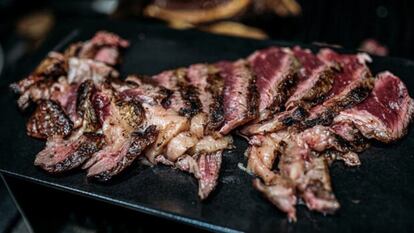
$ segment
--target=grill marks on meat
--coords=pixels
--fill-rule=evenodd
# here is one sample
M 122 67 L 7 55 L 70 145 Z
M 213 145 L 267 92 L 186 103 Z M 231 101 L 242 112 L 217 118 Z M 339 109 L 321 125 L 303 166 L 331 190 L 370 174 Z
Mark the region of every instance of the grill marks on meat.
M 147 153 L 149 160 L 153 162 L 165 164 L 193 174 L 199 180 L 199 195 L 201 199 L 206 198 L 211 191 L 215 188 L 221 164 L 221 158 L 223 150 L 228 148 L 232 145 L 232 141 L 230 137 L 224 137 L 216 132 L 220 127 L 224 119 L 222 103 L 223 95 L 224 79 L 220 76 L 216 67 L 202 64 L 191 65 L 188 69 L 183 68 L 172 71 L 167 71 L 155 76 L 154 79 L 162 86 L 173 91 L 164 91 L 169 96 L 161 101 L 161 105 L 166 109 L 162 111 L 169 111 L 170 118 L 179 116 L 174 116 L 174 112 L 186 117 L 187 121 L 181 120 L 181 127 L 171 127 L 165 131 L 167 136 L 161 137 L 162 141 L 151 148 Z M 152 115 L 162 116 L 161 110 Z M 190 111 L 183 111 L 183 109 L 190 109 Z M 163 120 L 168 119 L 163 116 Z
M 41 61 L 40 65 L 36 68 L 34 72 L 26 78 L 18 82 L 11 85 L 11 88 L 16 92 L 20 94 L 28 90 L 31 86 L 36 84 L 38 82 L 48 78 L 57 78 L 66 73 L 66 70 L 64 64 L 64 57 L 60 54 L 56 52 L 50 52 L 45 59 Z
M 224 150 L 231 148 L 233 143 L 230 131 L 248 123 L 254 123 L 242 129 L 242 134 L 249 136 L 248 169 L 257 176 L 252 185 L 288 216 L 291 221 L 296 221 L 296 204 L 300 197 L 309 209 L 323 213 L 334 213 L 340 206 L 332 190 L 328 167 L 335 160 L 342 160 L 347 166 L 358 166 L 360 162 L 357 152 L 361 152 L 368 147 L 367 138 L 373 138 L 387 143 L 401 138 L 405 133 L 413 115 L 414 103 L 400 79 L 388 72 L 381 73 L 375 81 L 365 63 L 371 59 L 366 55 L 342 55 L 328 49 L 322 49 L 316 57 L 308 50 L 297 47 L 292 49 L 272 47 L 255 52 L 246 59 L 233 62 L 224 61 L 213 64 L 196 64 L 188 67 L 163 72 L 151 78 L 132 74 L 125 81 L 118 79 L 119 73 L 112 67 L 119 63 L 121 50 L 129 46 L 128 42 L 114 34 L 99 31 L 90 41 L 75 43 L 62 54 L 53 52 L 25 79 L 10 86 L 19 95 L 18 106 L 24 110 L 32 101 L 39 105 L 26 125 L 29 136 L 48 140 L 46 146 L 36 157 L 34 164 L 51 173 L 59 173 L 81 166 L 86 169 L 88 177 L 103 181 L 107 181 L 127 168 L 140 156 L 144 156 L 152 164 L 161 163 L 192 174 L 199 182 L 198 193 L 201 199 L 207 198 L 217 184 Z
M 217 130 L 221 127 L 224 122 L 224 98 L 223 94 L 224 90 L 224 82 L 223 77 L 219 76 L 217 72 L 216 72 L 209 74 L 208 80 L 209 84 L 209 86 L 208 90 L 212 94 L 212 98 L 213 102 L 210 104 L 209 109 L 209 113 L 208 130 L 212 131 L 216 131 Z
M 186 116 L 187 117 L 191 117 L 195 115 L 201 111 L 202 105 L 198 97 L 198 91 L 191 86 L 184 86 L 186 87 L 181 87 L 179 88 L 179 92 L 183 101 L 183 106 L 179 110 L 180 115 Z
M 219 132 L 224 135 L 229 133 L 229 132 L 237 127 L 255 119 L 258 114 L 257 103 L 258 105 L 258 94 L 256 90 L 256 78 L 250 71 L 245 61 L 241 60 L 233 63 L 229 62 L 222 62 L 215 64 L 220 70 L 220 74 L 224 80 L 224 92 L 223 97 L 224 119 L 223 125 Z
M 11 88 L 20 95 L 18 102 L 18 106 L 22 109 L 26 109 L 29 105 L 31 101 L 36 102 L 40 100 L 47 100 L 53 97 L 58 98 L 58 95 L 65 95 L 65 93 L 59 93 L 58 89 L 66 89 L 61 87 L 57 87 L 57 78 L 66 77 L 68 84 L 78 83 L 78 85 L 87 79 L 92 79 L 95 83 L 102 82 L 109 78 L 117 78 L 119 75 L 117 71 L 107 65 L 115 65 L 119 58 L 119 54 L 118 50 L 128 47 L 128 42 L 113 34 L 105 32 L 98 32 L 93 39 L 85 43 L 80 42 L 73 45 L 62 54 L 55 52 L 50 52 L 48 55 L 40 64 L 31 75 L 17 83 L 12 84 Z M 62 85 L 62 80 L 59 84 Z
M 248 135 L 278 131 L 298 122 L 305 119 L 308 115 L 307 110 L 311 107 L 321 102 L 330 90 L 332 86 L 334 78 L 332 67 L 326 64 L 313 55 L 310 50 L 306 50 L 296 47 L 291 51 L 301 66 L 297 75 L 297 85 L 291 95 L 285 95 L 289 97 L 284 105 L 285 111 L 272 116 L 257 123 L 245 127 L 241 132 L 246 135 Z
M 208 114 L 208 122 L 207 131 L 215 131 L 219 129 L 222 125 L 224 121 L 223 95 L 224 87 L 224 80 L 219 74 L 219 70 L 212 65 L 202 64 L 197 64 L 189 66 L 187 76 L 189 81 L 192 85 L 198 89 L 200 101 L 202 105 L 202 111 L 206 114 Z
M 73 124 L 70 119 L 66 116 L 62 110 L 59 105 L 50 100 L 46 100 L 41 102 L 37 107 L 34 113 L 29 119 L 27 123 L 27 132 L 29 136 L 42 139 L 46 139 L 53 136 L 60 136 L 64 137 L 68 136 L 71 132 L 73 127 Z
M 98 98 L 94 98 L 97 103 L 93 104 L 104 110 L 98 111 L 102 115 L 99 117 L 102 121 L 102 130 L 105 137 L 106 146 L 92 157 L 82 168 L 88 168 L 87 176 L 105 181 L 109 179 L 120 172 L 134 161 L 139 154 L 148 146 L 154 142 L 157 134 L 156 127 L 151 125 L 143 134 L 139 134 L 133 133 L 139 130 L 139 127 L 144 120 L 145 115 L 144 110 L 140 103 L 133 101 L 127 102 L 118 100 L 114 94 L 112 88 L 103 89 L 97 94 Z M 131 151 L 131 147 L 138 145 L 143 146 L 139 151 L 135 149 Z
M 163 99 L 162 104 L 164 108 L 170 108 L 177 112 L 181 115 L 187 117 L 192 117 L 198 113 L 202 111 L 202 106 L 201 102 L 199 98 L 199 90 L 189 83 L 186 77 L 187 75 L 187 69 L 182 68 L 172 71 L 167 71 L 155 76 L 154 79 L 160 85 L 170 90 L 167 93 L 167 97 Z
M 371 61 L 367 54 L 347 55 L 341 55 L 329 49 L 322 49 L 318 55 L 320 59 L 328 63 L 337 64 L 339 71 L 336 75 L 332 88 L 326 97 L 326 101 L 310 110 L 310 117 L 302 124 L 306 127 L 311 127 L 319 124 L 323 125 L 327 125 L 331 124 L 333 119 L 341 110 L 352 107 L 354 105 L 364 100 L 369 94 L 373 86 L 374 80 L 368 68 L 365 63 L 367 61 Z
M 80 120 L 82 122 L 76 130 L 71 132 L 70 137 L 64 138 L 60 135 L 55 135 L 47 138 L 46 148 L 39 153 L 36 157 L 35 164 L 50 172 L 63 172 L 78 167 L 93 156 L 93 154 L 100 150 L 105 144 L 104 138 L 101 134 L 97 133 L 97 128 L 92 127 L 97 123 L 91 121 L 88 115 L 95 115 L 95 109 L 91 109 L 91 106 L 88 106 L 87 115 L 85 111 Z M 79 107 L 87 107 L 84 103 L 88 102 L 85 98 L 93 98 L 89 95 L 93 93 L 91 90 L 87 91 L 85 87 L 84 96 L 77 99 L 81 102 L 75 105 Z M 41 118 L 42 124 L 46 124 L 49 119 L 47 118 Z M 90 129 L 96 129 L 94 131 Z
M 125 82 L 118 83 L 114 82 L 111 83 L 114 88 L 119 94 L 120 98 L 127 101 L 131 100 L 135 100 L 147 105 L 153 106 L 162 103 L 163 100 L 167 98 L 171 91 L 157 85 L 155 81 L 148 77 L 144 76 L 131 75 L 126 78 Z
M 92 57 L 80 55 L 82 51 L 88 50 L 86 44 L 93 44 L 98 50 L 111 48 L 116 49 L 127 46 L 127 42 L 114 35 L 99 33 L 88 43 L 77 43 L 62 54 L 52 52 L 31 75 L 20 85 L 15 84 L 11 86 L 22 94 L 21 98 L 40 103 L 39 107 L 28 123 L 28 133 L 40 137 L 48 139 L 46 148 L 37 155 L 35 164 L 50 172 L 63 172 L 79 166 L 89 159 L 97 152 L 104 147 L 106 140 L 100 132 L 103 120 L 108 112 L 106 102 L 96 93 L 108 80 L 119 77 L 117 71 Z M 43 129 L 40 136 L 39 130 L 47 126 L 48 130 Z M 101 58 L 105 52 L 95 51 L 100 53 Z M 131 122 L 137 119 L 132 117 Z
M 296 101 L 296 107 L 289 101 L 287 105 L 288 110 L 274 116 L 270 119 L 248 126 L 241 131 L 246 135 L 263 134 L 277 131 L 293 125 L 303 128 L 308 128 L 317 125 L 330 125 L 334 117 L 343 109 L 349 108 L 365 99 L 372 89 L 374 80 L 371 76 L 370 71 L 364 62 L 369 61 L 369 57 L 363 54 L 353 55 L 340 55 L 329 49 L 323 49 L 318 56 L 320 62 L 324 62 L 325 71 L 316 68 L 315 72 L 323 72 L 318 74 L 320 83 L 315 82 L 309 93 L 325 92 L 325 95 L 315 95 L 310 102 L 302 95 L 301 104 Z M 311 56 L 305 52 L 296 49 L 296 53 L 305 65 L 311 67 L 315 64 L 307 65 L 305 56 Z M 333 73 L 331 67 L 336 67 L 337 71 Z M 320 102 L 324 100 L 321 104 L 314 106 L 316 103 Z M 305 83 L 301 82 L 298 88 L 301 88 L 300 85 Z M 333 80 L 330 89 L 329 84 Z
M 402 137 L 406 134 L 407 128 L 412 118 L 413 112 L 413 101 L 409 95 L 407 89 L 404 84 L 400 79 L 389 72 L 383 72 L 378 75 L 373 90 L 367 99 L 352 108 L 343 111 L 335 118 L 335 122 L 344 122 L 354 124 L 365 137 L 375 139 L 387 143 L 394 141 Z
M 73 169 L 80 166 L 96 152 L 100 150 L 104 143 L 102 135 L 91 133 L 86 133 L 84 134 L 76 134 L 70 138 L 66 140 L 59 137 L 52 138 L 46 143 L 46 148 L 37 154 L 34 164 L 51 173 L 59 173 Z
M 313 55 L 311 51 L 307 49 L 302 49 L 296 46 L 293 50 L 294 55 L 301 65 L 300 71 L 298 77 L 298 84 L 293 94 L 290 96 L 285 105 L 287 110 L 300 106 L 306 109 L 322 101 L 324 97 L 331 89 L 333 84 L 334 74 L 332 68 Z
M 335 130 L 338 130 L 338 127 L 333 126 L 329 127 L 319 125 L 305 130 L 300 134 L 301 139 L 313 150 L 318 152 L 322 152 L 331 149 L 338 151 L 343 153 L 352 151 L 359 152 L 363 151 L 367 147 L 367 143 L 360 133 L 353 128 L 351 129 L 346 129 L 350 131 L 346 133 L 349 138 L 352 132 L 352 140 L 348 140 L 344 138 L 339 134 L 337 134 Z M 345 128 L 342 125 L 341 128 Z
M 105 156 L 88 169 L 88 177 L 93 177 L 101 181 L 106 181 L 110 179 L 121 172 L 131 164 L 138 156 L 142 155 L 143 151 L 156 140 L 158 132 L 154 125 L 148 127 L 142 132 L 133 132 L 126 142 L 122 145 L 121 149 L 118 154 L 113 154 L 109 156 Z
M 286 48 L 271 47 L 263 50 L 257 51 L 251 55 L 248 59 L 249 64 L 253 73 L 257 80 L 256 79 L 257 90 L 260 96 L 259 99 L 259 119 L 263 120 L 269 117 L 271 114 L 276 113 L 284 109 L 285 102 L 292 92 L 293 87 L 297 81 L 297 73 L 299 66 L 297 61 L 290 50 Z

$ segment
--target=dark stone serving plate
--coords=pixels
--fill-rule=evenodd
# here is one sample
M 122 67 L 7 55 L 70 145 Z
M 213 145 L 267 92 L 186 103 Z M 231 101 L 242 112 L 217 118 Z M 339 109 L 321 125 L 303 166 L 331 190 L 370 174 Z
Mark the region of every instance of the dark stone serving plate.
M 197 182 L 192 176 L 163 166 L 158 166 L 153 168 L 135 165 L 123 174 L 107 184 L 94 183 L 86 180 L 84 172 L 79 170 L 65 175 L 53 176 L 33 166 L 34 156 L 43 147 L 44 143 L 28 137 L 25 132 L 25 124 L 28 114 L 20 112 L 16 106 L 15 97 L 8 88 L 9 82 L 21 79 L 25 75 L 29 73 L 50 50 L 61 50 L 70 42 L 88 39 L 98 30 L 108 30 L 117 33 L 131 41 L 131 46 L 126 52 L 121 69 L 123 76 L 130 73 L 153 74 L 168 69 L 200 62 L 212 62 L 224 59 L 234 59 L 246 56 L 254 50 L 272 45 L 291 46 L 297 44 L 277 41 L 260 41 L 212 35 L 193 30 L 177 31 L 155 24 L 84 21 L 73 21 L 55 30 L 34 58 L 21 65 L 18 75 L 1 80 L 0 117 L 0 171 L 5 174 L 21 178 L 27 181 L 110 203 L 148 214 L 170 219 L 204 229 L 222 232 L 238 231 L 259 232 L 414 232 L 414 135 L 411 129 L 405 138 L 394 144 L 386 145 L 374 142 L 371 148 L 361 154 L 362 166 L 355 168 L 347 168 L 340 162 L 334 163 L 330 170 L 335 193 L 341 204 L 339 212 L 332 216 L 325 216 L 308 210 L 303 206 L 298 207 L 298 223 L 289 223 L 285 215 L 263 198 L 251 185 L 252 177 L 238 168 L 237 163 L 245 163 L 244 152 L 248 143 L 235 135 L 236 149 L 225 152 L 218 187 L 206 201 L 200 201 L 197 196 Z M 382 57 L 374 57 L 370 66 L 374 74 L 383 70 L 389 70 L 402 78 L 414 96 L 414 62 L 396 58 Z M 302 45 L 313 49 L 318 47 Z

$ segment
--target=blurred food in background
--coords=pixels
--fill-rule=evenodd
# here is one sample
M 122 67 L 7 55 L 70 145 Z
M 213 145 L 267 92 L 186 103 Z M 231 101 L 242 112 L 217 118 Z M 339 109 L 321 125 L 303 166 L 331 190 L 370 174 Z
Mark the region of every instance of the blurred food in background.
M 388 48 L 380 43 L 374 39 L 365 39 L 361 44 L 359 48 L 361 50 L 367 52 L 371 54 L 380 56 L 384 56 L 388 55 Z
M 41 43 L 47 34 L 52 28 L 54 23 L 54 16 L 51 11 L 47 10 L 42 10 L 36 12 L 30 13 L 24 16 L 18 20 L 16 26 L 16 30 L 17 34 L 27 39 L 33 43 L 32 46 L 37 48 Z
M 176 29 L 184 29 L 194 27 L 198 27 L 205 31 L 213 33 L 258 39 L 265 39 L 269 37 L 263 30 L 254 27 L 248 26 L 240 22 L 232 21 L 224 21 L 230 19 L 235 20 L 240 19 L 249 14 L 258 15 L 270 12 L 283 17 L 288 16 L 296 16 L 300 14 L 301 10 L 300 5 L 294 0 L 154 0 L 144 8 L 143 15 L 167 21 L 170 26 Z
M 312 1 L 302 0 L 39 0 L 35 1 L 21 0 L 0 0 L 0 43 L 3 47 L 5 56 L 5 66 L 8 67 L 19 59 L 38 48 L 55 25 L 62 20 L 105 19 L 109 18 L 119 20 L 156 22 L 165 24 L 174 29 L 197 29 L 207 32 L 219 34 L 257 39 L 272 39 L 304 43 L 305 44 L 335 45 L 346 48 L 355 49 L 359 48 L 372 54 L 398 56 L 414 58 L 414 16 L 411 11 L 414 6 L 414 1 L 408 0 L 363 1 L 353 0 L 339 0 L 335 1 L 325 0 Z
M 221 22 L 216 23 L 209 25 L 200 27 L 201 30 L 217 34 L 227 35 L 234 36 L 250 38 L 255 39 L 267 39 L 268 35 L 262 30 L 257 28 L 244 25 L 245 24 L 229 21 L 223 21 Z

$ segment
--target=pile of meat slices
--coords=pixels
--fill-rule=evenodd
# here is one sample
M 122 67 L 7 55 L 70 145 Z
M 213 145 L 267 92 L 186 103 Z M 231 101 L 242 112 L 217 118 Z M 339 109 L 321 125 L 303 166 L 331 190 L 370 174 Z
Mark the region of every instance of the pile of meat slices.
M 250 145 L 246 153 L 248 171 L 255 175 L 253 186 L 292 220 L 296 220 L 296 205 L 300 199 L 312 210 L 324 213 L 334 213 L 340 206 L 332 190 L 329 173 L 329 165 L 336 160 L 342 160 L 347 166 L 358 166 L 360 162 L 358 154 L 368 147 L 369 140 L 373 139 L 386 143 L 400 139 L 406 132 L 413 114 L 414 105 L 403 82 L 390 72 L 386 71 L 373 76 L 366 64 L 371 58 L 365 54 L 339 54 L 329 49 L 321 49 L 317 55 L 306 49 L 272 47 L 257 51 L 245 59 L 234 61 L 223 61 L 212 64 L 197 64 L 184 68 L 166 71 L 152 77 L 131 75 L 121 80 L 116 67 L 120 64 L 122 51 L 129 46 L 129 42 L 110 32 L 98 32 L 91 40 L 71 45 L 64 53 L 52 52 L 46 57 L 32 74 L 11 86 L 19 95 L 18 104 L 21 109 L 26 109 L 30 103 L 36 103 L 37 107 L 27 124 L 27 134 L 33 137 L 46 140 L 46 147 L 36 155 L 35 165 L 51 173 L 59 173 L 78 168 L 85 169 L 89 178 L 107 181 L 127 168 L 136 160 L 154 165 L 163 164 L 193 174 L 199 183 L 199 195 L 203 200 L 213 191 L 217 183 L 224 150 L 232 148 L 232 138 L 228 133 L 236 131 L 247 139 Z

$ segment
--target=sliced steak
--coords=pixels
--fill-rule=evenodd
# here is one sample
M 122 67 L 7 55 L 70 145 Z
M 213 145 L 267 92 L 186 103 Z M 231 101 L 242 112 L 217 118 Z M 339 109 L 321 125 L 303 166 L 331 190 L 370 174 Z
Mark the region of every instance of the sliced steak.
M 201 199 L 207 198 L 210 193 L 214 190 L 217 184 L 218 179 L 222 161 L 222 151 L 217 151 L 213 153 L 203 153 L 199 155 L 195 158 L 191 156 L 186 156 L 180 159 L 175 163 L 175 167 L 183 171 L 191 173 L 198 179 L 199 183 L 199 189 L 198 194 Z
M 90 101 L 85 99 L 95 99 L 90 95 L 94 92 L 87 91 L 86 85 L 85 88 L 80 88 L 85 90 L 85 96 L 78 98 L 79 103 L 75 103 L 75 106 L 79 107 L 79 111 L 75 108 L 74 112 L 83 112 L 80 116 L 80 125 L 76 130 L 72 131 L 70 137 L 64 138 L 60 135 L 53 135 L 53 137 L 48 137 L 46 148 L 39 153 L 36 158 L 35 164 L 50 172 L 62 172 L 73 169 L 82 165 L 86 161 L 93 157 L 95 153 L 102 149 L 106 142 L 104 137 L 101 133 L 97 133 L 100 128 L 94 126 L 99 124 L 90 118 L 90 115 L 95 115 L 104 112 L 96 106 L 91 104 L 84 104 Z M 42 131 L 43 134 L 48 131 Z M 85 86 L 88 82 L 84 82 Z
M 163 107 L 167 109 L 170 108 L 182 115 L 190 118 L 197 114 L 201 112 L 203 107 L 199 97 L 199 92 L 198 88 L 192 85 L 187 79 L 187 69 L 182 68 L 172 71 L 167 71 L 153 77 L 156 82 L 163 87 L 171 90 L 167 95 L 167 96 L 162 102 Z
M 367 99 L 352 108 L 343 111 L 335 118 L 335 122 L 340 123 L 344 123 L 345 122 L 354 124 L 365 137 L 375 139 L 387 143 L 394 141 L 401 138 L 406 134 L 408 126 L 412 118 L 414 106 L 412 98 L 409 95 L 407 88 L 401 80 L 390 72 L 381 72 L 378 76 L 375 82 L 375 86 Z
M 132 99 L 149 105 L 157 105 L 163 103 L 161 102 L 169 96 L 167 95 L 171 95 L 171 91 L 157 85 L 157 84 L 152 78 L 143 76 L 131 75 L 126 78 L 125 82 L 118 83 L 114 82 L 111 83 L 114 87 L 119 93 L 119 97 L 127 101 L 132 100 Z
M 309 112 L 309 117 L 301 124 L 305 127 L 310 127 L 321 124 L 322 125 L 327 125 L 331 124 L 334 117 L 341 111 L 363 101 L 369 94 L 373 87 L 374 79 L 365 63 L 366 61 L 370 61 L 370 58 L 365 54 L 349 55 L 339 54 L 329 49 L 322 49 L 318 55 L 320 59 L 328 63 L 337 64 L 339 71 L 336 75 L 332 88 L 326 97 L 326 101 L 319 105 L 313 108 Z
M 50 52 L 48 55 L 40 64 L 35 70 L 35 71 L 26 78 L 18 82 L 10 84 L 10 88 L 20 96 L 18 100 L 18 104 L 19 108 L 23 110 L 27 108 L 31 101 L 36 102 L 40 100 L 49 100 L 52 91 L 51 87 L 58 78 L 66 74 L 66 70 L 64 57 L 59 53 L 54 52 Z
M 53 136 L 57 136 L 66 137 L 71 133 L 73 128 L 73 124 L 71 120 L 66 116 L 60 106 L 54 102 L 49 100 L 45 100 L 40 103 L 33 114 L 29 119 L 27 123 L 27 133 L 29 136 L 41 139 L 46 139 Z
M 108 174 L 112 174 L 114 171 L 110 170 L 115 166 L 110 162 L 118 161 L 122 161 L 127 154 L 126 152 L 128 149 L 130 142 L 132 133 L 135 132 L 144 120 L 145 116 L 144 110 L 139 102 L 131 101 L 130 102 L 118 101 L 111 88 L 106 88 L 97 93 L 93 99 L 93 104 L 102 125 L 102 131 L 105 137 L 106 146 L 100 151 L 92 156 L 82 168 L 89 168 L 88 173 L 88 177 L 94 177 L 99 178 L 101 173 L 106 174 L 103 168 L 109 168 Z M 120 172 L 120 166 L 116 173 Z M 105 167 L 103 163 L 108 163 Z M 109 176 L 101 176 L 104 178 Z
M 104 31 L 100 31 L 95 34 L 93 38 L 88 41 L 84 42 L 77 43 L 72 45 L 64 52 L 67 57 L 75 57 L 91 59 L 107 64 L 112 66 L 120 63 L 120 52 L 129 46 L 129 42 L 123 39 L 117 35 Z
M 171 94 L 167 96 L 167 98 L 163 100 L 162 104 L 164 108 L 170 108 L 177 112 L 182 116 L 188 117 L 190 118 L 194 116 L 202 111 L 202 105 L 199 98 L 197 89 L 192 86 L 183 85 L 179 87 L 176 91 L 171 92 Z
M 222 62 L 215 64 L 224 80 L 223 106 L 224 110 L 224 123 L 219 132 L 224 135 L 229 133 L 229 132 L 237 127 L 246 123 L 256 118 L 258 114 L 258 94 L 256 88 L 256 78 L 250 71 L 245 61 L 241 60 L 233 63 L 231 62 Z
M 219 70 L 212 65 L 200 64 L 191 65 L 188 69 L 187 78 L 192 85 L 198 89 L 199 94 L 199 98 L 202 105 L 202 111 L 208 115 L 208 122 L 207 131 L 213 131 L 218 130 L 222 125 L 224 121 L 223 97 L 224 85 L 224 80 L 219 74 Z
M 269 48 L 257 51 L 247 58 L 253 74 L 256 78 L 257 90 L 259 94 L 259 120 L 263 120 L 269 117 L 271 114 L 276 113 L 284 109 L 285 102 L 292 92 L 292 90 L 297 80 L 297 73 L 300 66 L 290 50 L 286 48 L 271 47 Z
M 101 126 L 98 115 L 97 111 L 94 107 L 93 103 L 97 90 L 92 80 L 87 80 L 80 85 L 77 91 L 76 106 L 76 113 L 72 112 L 71 115 L 77 115 L 71 118 L 78 118 L 75 122 L 75 126 L 78 127 L 83 126 L 85 132 L 95 132 L 102 127 Z
M 154 125 L 148 127 L 142 132 L 133 132 L 129 138 L 125 142 L 121 149 L 118 153 L 111 156 L 105 156 L 88 169 L 88 177 L 93 177 L 101 181 L 106 181 L 110 179 L 121 172 L 135 161 L 138 156 L 142 155 L 145 149 L 150 145 L 155 142 L 158 132 Z
M 66 74 L 65 63 L 63 55 L 59 53 L 55 52 L 50 52 L 45 59 L 41 61 L 39 65 L 32 74 L 16 83 L 11 84 L 10 87 L 17 93 L 21 94 L 28 90 L 29 87 L 36 84 L 38 82 L 45 79 L 57 78 L 61 76 Z
M 165 108 L 162 106 L 171 93 L 171 91 L 163 87 L 157 86 L 157 81 L 161 82 L 162 76 L 167 75 L 164 80 L 177 80 L 170 77 L 174 72 L 167 71 L 155 77 L 150 79 L 144 77 L 134 76 L 127 77 L 126 83 L 116 85 L 115 89 L 120 91 L 119 97 L 125 101 L 133 100 L 141 102 L 145 113 L 145 120 L 142 124 L 148 126 L 152 125 L 156 126 L 159 133 L 155 142 L 145 151 L 145 155 L 150 163 L 157 164 L 156 157 L 163 154 L 169 142 L 180 133 L 188 131 L 190 128 L 190 119 L 184 116 L 182 116 L 171 108 Z M 171 157 L 179 157 L 181 153 L 178 152 Z M 170 81 L 165 81 L 166 86 Z
M 276 115 L 269 119 L 245 127 L 241 132 L 245 135 L 263 134 L 278 131 L 290 126 L 295 125 L 304 128 L 308 128 L 317 125 L 330 125 L 334 117 L 342 110 L 351 107 L 365 99 L 368 95 L 373 86 L 374 79 L 372 78 L 369 70 L 364 61 L 370 61 L 366 54 L 350 55 L 344 55 L 338 54 L 331 50 L 327 49 L 323 49 L 317 57 L 330 67 L 336 67 L 336 71 L 334 75 L 331 89 L 326 94 L 327 87 L 322 88 L 326 95 L 316 96 L 314 99 L 303 106 L 288 106 L 289 110 Z M 327 73 L 323 73 L 322 83 L 331 78 L 332 69 Z M 322 103 L 309 109 L 309 107 L 321 101 L 321 99 L 325 99 Z M 318 85 L 315 90 L 323 86 L 321 83 L 313 83 Z
M 293 93 L 286 102 L 286 109 L 290 109 L 297 108 L 299 105 L 303 108 L 307 109 L 312 106 L 321 102 L 326 94 L 331 90 L 333 84 L 334 78 L 334 74 L 331 66 L 323 62 L 308 49 L 301 49 L 300 47 L 296 47 L 292 50 L 294 55 L 301 65 L 300 71 L 298 77 L 298 83 Z
M 203 153 L 199 155 L 198 161 L 199 173 L 199 177 L 197 177 L 199 180 L 199 190 L 198 194 L 201 199 L 207 198 L 210 193 L 214 190 L 217 184 L 218 179 L 222 161 L 222 150 L 216 152 L 207 154 Z
M 145 110 L 146 118 L 147 119 L 146 124 L 153 125 L 157 126 L 159 133 L 155 143 L 151 145 L 145 153 L 146 156 L 149 161 L 154 164 L 156 163 L 155 158 L 163 153 L 166 147 L 171 140 L 182 132 L 188 131 L 190 128 L 190 122 L 188 118 L 181 116 L 177 113 L 170 109 L 166 109 L 159 105 L 153 106 L 142 104 Z
M 52 138 L 46 143 L 46 148 L 39 152 L 36 157 L 34 164 L 51 173 L 59 173 L 73 169 L 81 165 L 95 153 L 101 149 L 104 143 L 103 136 L 99 134 L 89 133 L 84 134 L 80 134 L 80 136 L 77 134 L 67 140 L 61 138 L 61 137 Z
M 177 68 L 179 69 L 165 71 L 152 77 L 153 80 L 159 85 L 165 88 L 172 90 L 177 89 L 178 87 L 188 83 L 187 78 L 186 78 L 188 70 L 185 68 Z
M 368 144 L 366 140 L 362 136 L 359 131 L 354 128 L 350 128 L 344 129 L 346 126 L 335 126 L 335 128 L 318 125 L 314 127 L 307 129 L 300 133 L 299 136 L 309 147 L 311 149 L 318 152 L 323 152 L 329 149 L 332 149 L 341 152 L 361 152 L 367 148 Z M 348 140 L 341 135 L 345 134 L 344 136 L 348 137 Z M 348 129 L 348 133 L 343 131 Z
M 204 113 L 208 113 L 213 100 L 213 96 L 211 92 L 210 91 L 210 86 L 209 79 L 212 72 L 211 69 L 214 69 L 209 66 L 210 65 L 204 64 L 195 64 L 188 67 L 187 78 L 189 83 L 198 90 L 199 94 L 199 98 L 202 106 L 202 110 Z

